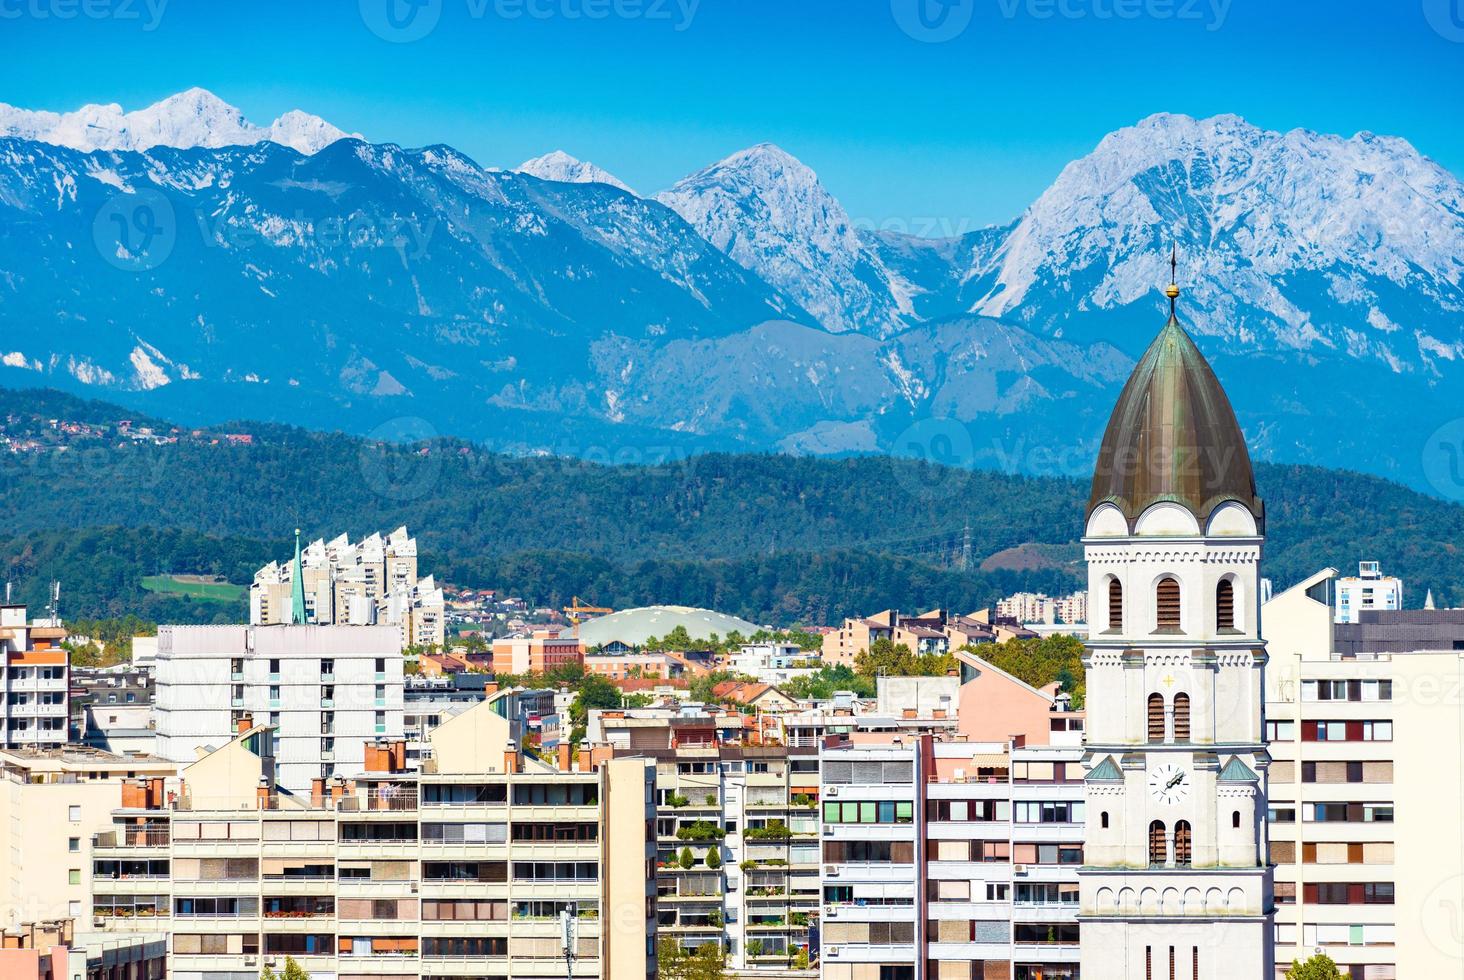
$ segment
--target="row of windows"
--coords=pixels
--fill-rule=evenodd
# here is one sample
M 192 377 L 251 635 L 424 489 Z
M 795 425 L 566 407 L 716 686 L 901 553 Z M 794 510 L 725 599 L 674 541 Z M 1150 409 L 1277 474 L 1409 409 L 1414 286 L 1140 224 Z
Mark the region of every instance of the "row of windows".
M 1333 701 L 1364 702 L 1388 702 L 1392 700 L 1392 680 L 1342 680 L 1303 680 L 1301 690 L 1303 702 Z
M 1302 864 L 1340 865 L 1345 864 L 1368 865 L 1391 865 L 1394 861 L 1394 843 L 1387 841 L 1372 841 L 1368 842 L 1308 842 L 1301 845 Z M 1276 864 L 1296 864 L 1297 846 L 1294 841 L 1273 841 L 1269 844 L 1271 857 Z
M 1394 822 L 1394 805 L 1377 803 L 1303 803 L 1302 808 L 1303 822 L 1390 823 Z M 1269 809 L 1268 816 L 1271 823 L 1294 823 L 1296 818 L 1296 806 L 1276 806 Z
M 826 823 L 903 824 L 913 822 L 913 801 L 869 801 L 845 802 L 826 802 L 823 807 L 823 818 Z
M 1391 904 L 1395 903 L 1395 885 L 1391 882 L 1348 883 L 1344 882 L 1326 882 L 1322 883 L 1308 883 L 1302 886 L 1302 899 L 1307 904 L 1335 905 Z M 1277 882 L 1274 889 L 1275 899 L 1278 904 L 1294 904 L 1296 900 L 1296 882 Z
M 1393 736 L 1393 725 L 1391 721 L 1375 720 L 1352 721 L 1302 721 L 1301 727 L 1302 742 L 1390 742 Z
M 1016 823 L 1080 823 L 1084 821 L 1084 803 L 1072 801 L 1017 801 L 1015 805 Z
M 1154 595 L 1155 613 L 1155 633 L 1177 633 L 1182 631 L 1182 595 L 1179 581 L 1171 576 L 1165 576 L 1156 583 Z M 1236 616 L 1235 587 L 1232 579 L 1227 578 L 1217 583 L 1214 602 L 1215 624 L 1217 631 L 1223 632 L 1236 630 Z M 1108 631 L 1124 632 L 1124 607 L 1123 586 L 1116 577 L 1110 577 L 1108 581 Z

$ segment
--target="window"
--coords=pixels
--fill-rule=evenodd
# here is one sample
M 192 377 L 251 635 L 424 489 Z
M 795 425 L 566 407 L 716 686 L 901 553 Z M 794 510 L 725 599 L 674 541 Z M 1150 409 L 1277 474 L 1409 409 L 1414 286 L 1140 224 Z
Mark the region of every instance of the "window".
M 1176 578 L 1167 576 L 1159 581 L 1156 590 L 1157 632 L 1179 632 L 1181 627 L 1181 597 L 1180 586 Z
M 1235 810 L 1232 814 L 1232 829 L 1239 829 L 1241 825 L 1241 814 L 1239 810 Z
M 1230 631 L 1235 629 L 1234 601 L 1234 589 L 1233 582 L 1228 578 L 1218 583 L 1216 590 L 1216 612 L 1217 630 L 1222 631 Z
M 1336 721 L 1302 721 L 1302 742 L 1322 741 L 1381 741 L 1386 742 L 1392 740 L 1392 721 Z
M 1102 829 L 1109 829 L 1109 815 L 1107 811 L 1103 811 L 1100 815 L 1100 824 Z
M 1189 866 L 1191 862 L 1192 846 L 1192 837 L 1190 824 L 1186 821 L 1181 820 L 1176 823 L 1175 830 L 1174 849 L 1176 866 Z
M 1149 833 L 1149 861 L 1151 865 L 1161 866 L 1167 862 L 1167 848 L 1166 829 L 1164 823 L 1156 820 L 1150 824 Z
M 81 819 L 81 807 L 78 805 L 71 805 L 68 809 L 68 818 L 70 822 L 79 822 Z
M 1190 703 L 1187 693 L 1180 692 L 1175 695 L 1173 704 L 1174 724 L 1174 740 L 1178 742 L 1188 742 L 1190 738 Z
M 1148 712 L 1148 742 L 1153 743 L 1162 743 L 1165 739 L 1165 713 L 1163 697 L 1157 693 L 1149 695 L 1147 704 Z
M 68 885 L 81 885 L 81 873 L 80 869 L 68 869 Z
M 1302 701 L 1309 702 L 1341 701 L 1358 702 L 1388 702 L 1392 700 L 1392 680 L 1340 680 L 1302 680 Z
M 1265 737 L 1268 742 L 1285 741 L 1295 740 L 1295 721 L 1270 721 L 1265 722 Z
M 1110 631 L 1122 632 L 1123 616 L 1123 588 L 1117 578 L 1110 578 L 1108 588 L 1108 627 Z
M 72 853 L 76 853 L 80 851 L 80 838 L 74 837 L 68 838 L 68 851 Z

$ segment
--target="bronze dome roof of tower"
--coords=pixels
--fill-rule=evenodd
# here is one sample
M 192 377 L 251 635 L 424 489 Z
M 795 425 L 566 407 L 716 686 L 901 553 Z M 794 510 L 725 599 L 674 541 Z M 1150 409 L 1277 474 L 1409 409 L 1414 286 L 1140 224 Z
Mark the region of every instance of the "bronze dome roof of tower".
M 1145 508 L 1162 501 L 1176 502 L 1193 512 L 1203 528 L 1214 509 L 1228 501 L 1239 502 L 1255 516 L 1259 530 L 1264 529 L 1264 507 L 1257 494 L 1246 442 L 1229 401 L 1211 367 L 1174 315 L 1174 302 L 1179 289 L 1172 284 L 1166 291 L 1171 301 L 1170 319 L 1139 361 L 1121 393 L 1104 434 L 1093 478 L 1088 513 L 1107 501 L 1118 506 L 1132 529 Z

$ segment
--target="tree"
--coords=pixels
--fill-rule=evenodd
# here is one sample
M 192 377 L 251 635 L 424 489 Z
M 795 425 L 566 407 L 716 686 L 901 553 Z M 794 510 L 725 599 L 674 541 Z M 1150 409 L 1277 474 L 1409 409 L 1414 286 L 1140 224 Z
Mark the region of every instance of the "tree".
M 268 965 L 263 968 L 260 975 L 260 980 L 311 980 L 310 974 L 305 970 L 290 956 L 286 956 L 284 968 L 282 974 L 276 974 Z
M 704 943 L 693 952 L 687 952 L 675 939 L 663 938 L 657 944 L 657 975 L 660 980 L 726 980 L 725 953 L 718 943 Z
M 679 863 L 682 868 L 688 870 L 695 866 L 695 858 L 689 846 L 683 848 L 679 856 Z
M 969 652 L 1035 687 L 1041 687 L 1057 681 L 1071 697 L 1074 709 L 1083 707 L 1085 696 L 1085 673 L 1082 665 L 1083 643 L 1072 635 L 1054 635 L 1032 639 L 1012 639 L 999 644 L 982 644 L 966 648 Z
M 570 713 L 572 728 L 570 739 L 572 744 L 577 744 L 583 739 L 587 725 L 589 711 L 593 709 L 609 710 L 619 708 L 622 702 L 622 695 L 619 689 L 603 678 L 594 674 L 586 674 L 580 683 L 577 695 L 571 704 Z
M 907 647 L 895 643 L 889 638 L 882 637 L 872 642 L 868 650 L 856 656 L 856 672 L 870 678 L 881 676 L 943 676 L 956 668 L 955 658 L 949 654 L 914 654 Z
M 721 868 L 723 862 L 720 853 L 720 847 L 714 844 L 708 851 L 705 861 L 706 867 L 711 870 L 716 870 Z
M 1286 980 L 1344 980 L 1344 977 L 1333 960 L 1324 953 L 1317 953 L 1304 963 L 1294 960 L 1292 965 L 1285 975 Z

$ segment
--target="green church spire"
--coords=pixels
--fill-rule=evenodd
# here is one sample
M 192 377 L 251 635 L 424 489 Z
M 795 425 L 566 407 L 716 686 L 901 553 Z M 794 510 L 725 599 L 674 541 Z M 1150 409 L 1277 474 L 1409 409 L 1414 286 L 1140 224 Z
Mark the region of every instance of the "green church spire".
M 306 613 L 301 546 L 300 541 L 300 529 L 296 528 L 295 533 L 295 552 L 292 567 L 292 590 L 291 623 L 297 625 L 302 625 L 306 623 Z

